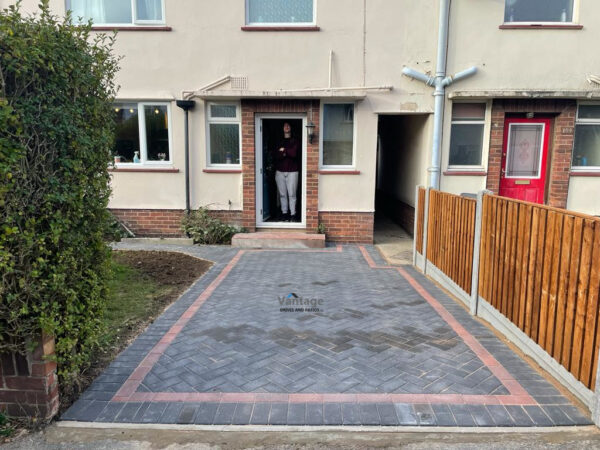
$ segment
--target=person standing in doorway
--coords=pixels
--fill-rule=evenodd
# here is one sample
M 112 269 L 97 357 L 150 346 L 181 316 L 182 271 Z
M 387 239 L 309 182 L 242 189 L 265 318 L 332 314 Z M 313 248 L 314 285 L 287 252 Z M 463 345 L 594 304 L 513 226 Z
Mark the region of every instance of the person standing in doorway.
M 298 161 L 299 151 L 299 145 L 296 139 L 292 137 L 290 124 L 286 122 L 283 126 L 284 138 L 275 150 L 274 156 L 276 172 L 275 177 L 281 204 L 282 221 L 287 221 L 298 222 L 299 220 L 296 209 L 299 167 Z

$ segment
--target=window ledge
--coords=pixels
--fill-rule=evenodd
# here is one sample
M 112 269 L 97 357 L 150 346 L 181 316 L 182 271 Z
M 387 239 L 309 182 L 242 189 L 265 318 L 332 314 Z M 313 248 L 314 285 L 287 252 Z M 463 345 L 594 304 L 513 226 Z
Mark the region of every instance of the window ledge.
M 359 175 L 361 172 L 357 170 L 333 170 L 321 169 L 320 171 L 319 169 L 319 174 L 326 175 Z
M 573 24 L 562 24 L 559 23 L 555 24 L 503 24 L 499 26 L 499 29 L 560 29 L 579 30 L 583 29 L 583 25 Z
M 487 176 L 487 171 L 482 170 L 476 171 L 454 170 L 447 170 L 443 172 L 444 177 L 445 176 Z
M 128 172 L 133 173 L 131 172 L 151 173 L 149 172 L 156 173 L 177 173 L 181 171 L 176 168 L 151 168 L 147 167 L 141 168 L 132 168 L 116 167 L 114 168 L 108 168 L 109 172 Z
M 172 27 L 166 26 L 132 26 L 126 25 L 124 26 L 93 26 L 91 31 L 165 31 L 169 32 L 172 31 Z
M 600 177 L 600 171 L 572 171 L 571 170 L 570 175 L 571 176 L 590 177 Z
M 302 31 L 320 31 L 320 27 L 316 26 L 242 26 L 241 29 L 243 31 L 256 31 L 267 32 L 272 31 L 270 32 L 285 31 L 295 31 L 293 32 Z
M 233 174 L 242 173 L 242 170 L 240 169 L 203 169 L 203 172 L 206 173 L 226 173 Z

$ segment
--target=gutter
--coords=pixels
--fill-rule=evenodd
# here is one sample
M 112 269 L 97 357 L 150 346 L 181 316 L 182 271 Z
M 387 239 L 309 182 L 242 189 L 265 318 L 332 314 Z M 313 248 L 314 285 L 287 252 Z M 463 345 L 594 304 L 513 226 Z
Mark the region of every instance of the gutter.
M 449 25 L 450 9 L 451 0 L 440 0 L 440 12 L 438 30 L 438 44 L 436 73 L 433 77 L 410 68 L 406 67 L 402 70 L 403 74 L 435 88 L 434 95 L 435 99 L 433 140 L 430 167 L 427 168 L 430 177 L 429 182 L 429 186 L 435 189 L 439 189 L 440 183 L 441 161 L 441 146 L 443 127 L 444 108 L 446 92 L 446 87 L 456 82 L 471 76 L 477 73 L 477 67 L 472 67 L 456 74 L 452 77 L 446 75 L 446 71 Z

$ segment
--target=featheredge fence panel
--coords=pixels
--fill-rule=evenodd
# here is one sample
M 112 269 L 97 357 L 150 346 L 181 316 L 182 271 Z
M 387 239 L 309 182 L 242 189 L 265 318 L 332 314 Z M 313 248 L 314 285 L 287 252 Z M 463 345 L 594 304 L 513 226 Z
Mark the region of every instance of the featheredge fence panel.
M 594 390 L 600 340 L 599 313 L 600 267 L 600 219 L 572 212 L 486 194 L 483 199 L 482 232 L 480 263 L 479 295 L 533 340 L 588 388 Z

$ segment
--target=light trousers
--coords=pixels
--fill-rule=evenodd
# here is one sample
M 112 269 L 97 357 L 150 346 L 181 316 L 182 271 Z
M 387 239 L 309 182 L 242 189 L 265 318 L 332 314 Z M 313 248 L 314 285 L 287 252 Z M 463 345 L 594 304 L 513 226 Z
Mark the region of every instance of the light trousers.
M 276 171 L 275 178 L 279 193 L 282 213 L 284 214 L 288 213 L 288 207 L 291 215 L 295 215 L 296 213 L 298 178 L 299 172 L 284 172 Z

